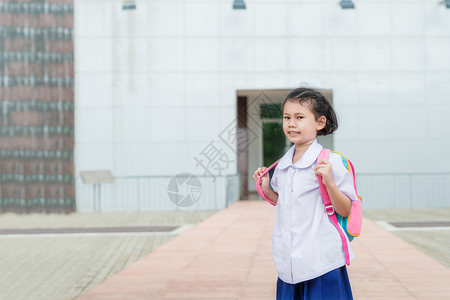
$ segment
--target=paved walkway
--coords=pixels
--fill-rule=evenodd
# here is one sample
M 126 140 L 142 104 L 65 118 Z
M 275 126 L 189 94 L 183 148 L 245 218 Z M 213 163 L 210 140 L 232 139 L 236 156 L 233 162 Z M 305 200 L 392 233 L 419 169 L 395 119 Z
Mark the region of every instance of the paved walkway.
M 274 219 L 274 209 L 262 201 L 241 201 L 214 215 L 188 231 L 173 239 L 156 250 L 108 279 L 79 297 L 79 299 L 261 299 L 274 299 L 276 275 L 271 256 L 271 236 Z M 450 270 L 395 236 L 364 218 L 362 236 L 352 242 L 356 257 L 349 269 L 353 291 L 355 299 L 449 299 L 450 291 Z
M 23 300 L 28 299 L 71 300 L 102 282 L 107 278 L 140 259 L 167 242 L 218 211 L 160 211 L 156 212 L 87 213 L 76 213 L 67 215 L 57 214 L 0 214 L 0 299 Z M 178 227 L 174 231 L 167 232 L 168 227 Z

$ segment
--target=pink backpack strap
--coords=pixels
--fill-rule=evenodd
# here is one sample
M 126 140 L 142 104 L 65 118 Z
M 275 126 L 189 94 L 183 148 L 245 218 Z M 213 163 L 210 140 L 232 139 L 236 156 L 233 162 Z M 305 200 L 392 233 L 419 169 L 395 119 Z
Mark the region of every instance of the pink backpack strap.
M 346 265 L 350 265 L 348 246 L 345 234 L 340 227 L 330 199 L 329 195 L 325 186 L 322 181 L 322 177 L 318 176 L 319 187 L 325 208 L 325 210 L 329 218 L 332 223 L 336 228 L 341 238 L 343 247 L 345 253 L 346 261 Z M 329 155 L 330 151 L 329 149 L 323 149 L 319 154 L 317 161 L 317 165 L 321 160 L 328 160 Z
M 261 178 L 272 169 L 275 168 L 279 161 L 278 159 L 277 161 L 263 171 L 257 179 L 256 183 L 256 187 L 257 191 L 260 196 L 271 204 L 275 206 L 275 203 L 274 203 L 266 197 L 261 188 Z

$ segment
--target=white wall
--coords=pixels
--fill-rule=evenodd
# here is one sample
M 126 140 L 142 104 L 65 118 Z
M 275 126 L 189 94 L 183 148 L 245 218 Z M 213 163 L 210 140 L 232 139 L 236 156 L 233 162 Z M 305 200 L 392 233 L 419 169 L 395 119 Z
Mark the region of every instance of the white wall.
M 203 173 L 193 159 L 212 141 L 232 158 L 233 152 L 217 137 L 236 117 L 236 91 L 255 89 L 291 89 L 303 84 L 333 90 L 333 99 L 340 121 L 340 128 L 334 138 L 335 149 L 351 158 L 359 173 L 381 173 L 450 172 L 449 139 L 450 116 L 450 11 L 436 1 L 355 1 L 356 10 L 341 10 L 337 0 L 329 1 L 246 1 L 247 11 L 232 10 L 232 0 L 191 1 L 187 0 L 136 1 L 136 11 L 122 11 L 120 0 L 75 0 L 75 50 L 76 104 L 75 161 L 77 175 L 80 170 L 109 169 L 117 176 L 158 175 L 173 175 L 179 172 Z M 224 173 L 236 174 L 236 167 L 233 163 Z

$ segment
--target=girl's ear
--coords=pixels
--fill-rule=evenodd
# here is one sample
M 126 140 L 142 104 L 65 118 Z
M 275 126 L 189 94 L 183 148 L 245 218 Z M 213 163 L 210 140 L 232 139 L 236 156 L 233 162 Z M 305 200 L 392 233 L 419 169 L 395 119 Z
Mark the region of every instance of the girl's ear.
M 316 123 L 317 123 L 317 125 L 316 130 L 319 131 L 325 128 L 326 124 L 326 117 L 324 116 L 323 116 L 319 117 L 319 118 Z

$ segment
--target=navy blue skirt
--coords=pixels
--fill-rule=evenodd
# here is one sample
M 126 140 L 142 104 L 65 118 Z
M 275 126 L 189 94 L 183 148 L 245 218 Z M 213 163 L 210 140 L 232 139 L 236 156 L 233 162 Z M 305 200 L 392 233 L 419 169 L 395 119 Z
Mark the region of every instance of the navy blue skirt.
M 339 300 L 337 299 L 346 300 L 353 300 L 350 284 L 346 267 L 344 266 L 331 271 L 319 277 L 306 281 L 295 284 L 289 284 L 284 282 L 278 278 L 277 285 L 277 300 Z

